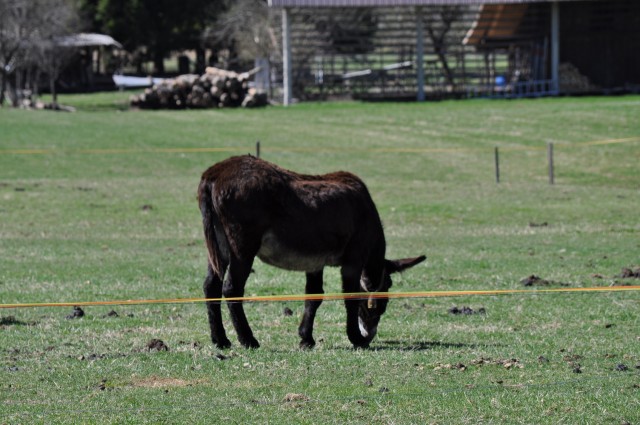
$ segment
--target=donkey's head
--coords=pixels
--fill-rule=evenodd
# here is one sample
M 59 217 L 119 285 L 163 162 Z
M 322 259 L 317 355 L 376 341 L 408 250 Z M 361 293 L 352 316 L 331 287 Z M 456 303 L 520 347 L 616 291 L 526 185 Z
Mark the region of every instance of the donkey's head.
M 388 304 L 388 298 L 372 295 L 360 302 L 358 315 L 360 332 L 367 342 L 372 341 L 377 332 L 377 328 L 381 317 L 385 312 Z M 377 286 L 364 272 L 361 277 L 361 286 L 363 290 L 371 293 L 380 292 L 387 292 L 392 285 L 391 274 L 403 271 L 418 264 L 426 259 L 426 255 L 417 257 L 395 260 L 385 260 L 384 268 L 382 278 Z

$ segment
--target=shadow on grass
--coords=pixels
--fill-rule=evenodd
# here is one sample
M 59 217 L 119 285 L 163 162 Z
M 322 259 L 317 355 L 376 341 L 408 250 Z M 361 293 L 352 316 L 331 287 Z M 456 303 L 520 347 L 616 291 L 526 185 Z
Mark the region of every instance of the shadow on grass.
M 0 326 L 10 326 L 14 325 L 23 326 L 30 326 L 35 325 L 35 322 L 25 322 L 17 319 L 13 316 L 7 316 L 1 317 L 0 315 Z
M 374 340 L 371 346 L 367 348 L 354 348 L 345 338 L 344 345 L 340 345 L 331 347 L 324 348 L 335 351 L 348 351 L 361 350 L 373 352 L 380 351 L 412 352 L 417 351 L 424 351 L 442 348 L 465 348 L 472 349 L 490 347 L 503 347 L 506 345 L 500 344 L 486 344 L 462 343 L 438 341 L 413 341 L 391 340 Z M 290 354 L 291 350 L 284 348 L 269 348 L 268 352 L 283 354 Z M 312 352 L 316 349 L 310 349 L 306 348 L 298 350 L 304 352 Z M 262 348 L 257 349 L 262 351 Z
M 476 348 L 490 346 L 500 346 L 502 345 L 490 344 L 475 344 L 461 343 L 437 341 L 415 341 L 411 342 L 396 340 L 382 340 L 377 343 L 381 345 L 372 346 L 370 350 L 379 351 L 387 350 L 392 351 L 420 351 L 429 350 L 437 348 Z
M 84 104 L 75 104 L 71 106 L 75 107 L 78 111 L 91 112 L 126 112 L 130 110 L 128 103 L 124 102 L 94 102 L 96 103 Z

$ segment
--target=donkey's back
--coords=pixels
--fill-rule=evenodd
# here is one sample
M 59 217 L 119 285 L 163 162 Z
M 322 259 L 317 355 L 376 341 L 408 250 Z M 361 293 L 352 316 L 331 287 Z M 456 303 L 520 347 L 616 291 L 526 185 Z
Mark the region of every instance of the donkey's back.
M 364 183 L 356 176 L 347 172 L 337 172 L 318 176 L 295 173 L 255 157 L 247 155 L 228 159 L 212 166 L 203 174 L 199 190 L 201 209 L 205 208 L 209 198 L 214 211 L 234 253 L 245 256 L 257 256 L 264 262 L 284 269 L 309 272 L 317 271 L 326 266 L 339 266 L 348 244 L 358 234 L 362 244 L 373 243 L 375 238 L 383 238 L 381 222 L 374 204 Z

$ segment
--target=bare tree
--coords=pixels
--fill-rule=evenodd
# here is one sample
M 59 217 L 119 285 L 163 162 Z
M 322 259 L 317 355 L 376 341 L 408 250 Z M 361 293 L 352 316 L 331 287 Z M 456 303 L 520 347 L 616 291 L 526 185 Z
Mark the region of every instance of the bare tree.
M 222 47 L 231 50 L 230 56 L 246 61 L 252 61 L 256 58 L 268 58 L 274 52 L 279 52 L 279 42 L 274 30 L 275 13 L 273 8 L 269 8 L 265 0 L 238 0 L 233 2 L 228 11 L 223 14 L 216 22 L 214 26 L 205 29 L 202 36 L 205 44 L 214 47 Z M 224 67 L 231 68 L 233 64 L 228 64 Z
M 42 71 L 48 75 L 50 92 L 52 96 L 52 103 L 54 108 L 58 107 L 57 98 L 56 81 L 65 67 L 76 52 L 72 38 L 73 32 L 79 28 L 79 15 L 77 10 L 69 0 L 42 0 L 49 12 L 41 18 L 44 29 L 36 43 L 34 50 L 37 62 Z
M 36 14 L 37 2 L 26 0 L 0 0 L 0 106 L 4 104 L 7 88 L 15 92 L 15 87 L 11 88 L 9 86 L 11 77 L 15 72 L 26 60 L 30 53 L 31 42 L 39 29 L 34 18 Z M 16 101 L 16 97 L 12 95 L 14 102 Z
M 75 4 L 70 0 L 0 0 L 0 105 L 4 105 L 7 89 L 11 92 L 12 105 L 17 106 L 21 96 L 20 92 L 22 85 L 20 70 L 24 70 L 31 66 L 42 67 L 55 82 L 59 74 L 65 58 L 68 59 L 68 55 L 61 51 L 57 41 L 63 36 L 69 34 L 79 26 L 79 17 Z
M 52 105 L 54 109 L 58 107 L 56 82 L 64 68 L 75 53 L 75 48 L 65 46 L 58 44 L 58 39 L 42 41 L 38 46 L 36 59 L 38 64 L 39 69 L 47 75 L 49 83 L 49 88 L 52 98 Z
M 435 52 L 441 63 L 446 80 L 449 85 L 453 87 L 455 83 L 453 72 L 450 67 L 447 58 L 447 37 L 448 37 L 453 25 L 461 19 L 464 13 L 464 7 L 458 6 L 443 6 L 439 11 L 440 19 L 432 19 L 427 22 L 426 28 L 432 43 Z

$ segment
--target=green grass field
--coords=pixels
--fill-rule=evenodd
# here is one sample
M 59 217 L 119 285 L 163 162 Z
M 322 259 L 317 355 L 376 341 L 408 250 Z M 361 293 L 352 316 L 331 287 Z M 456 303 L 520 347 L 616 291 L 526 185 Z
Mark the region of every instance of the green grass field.
M 395 279 L 392 291 L 525 289 L 520 280 L 534 274 L 548 281 L 528 294 L 392 300 L 370 350 L 353 350 L 346 337 L 343 302 L 329 300 L 320 307 L 315 329 L 316 349 L 298 350 L 297 326 L 303 310 L 301 303 L 252 303 L 245 307 L 261 349 L 247 351 L 238 345 L 225 309 L 225 320 L 234 348 L 222 352 L 212 347 L 203 304 L 164 304 L 84 307 L 85 317 L 67 320 L 71 307 L 0 309 L 0 423 L 347 423 L 380 424 L 517 423 L 640 424 L 640 293 L 628 292 L 540 294 L 538 288 L 571 288 L 639 284 L 639 279 L 617 277 L 623 268 L 640 267 L 640 96 L 499 101 L 478 100 L 416 104 L 313 103 L 256 110 L 129 111 L 126 93 L 62 96 L 60 102 L 77 107 L 77 113 L 0 109 L 0 304 L 201 297 L 206 260 L 196 193 L 201 171 L 232 154 L 254 153 L 259 139 L 263 158 L 307 174 L 349 169 L 366 181 L 385 224 L 389 258 L 426 254 L 429 260 Z M 246 295 L 299 294 L 304 291 L 304 274 L 273 269 L 256 260 Z M 555 185 L 548 184 L 546 144 L 555 145 Z M 338 270 L 325 272 L 325 291 L 339 292 Z M 500 148 L 501 183 L 494 182 L 494 147 Z M 448 312 L 453 306 L 485 310 L 484 314 L 455 315 Z M 148 350 L 151 339 L 162 339 L 170 351 Z

